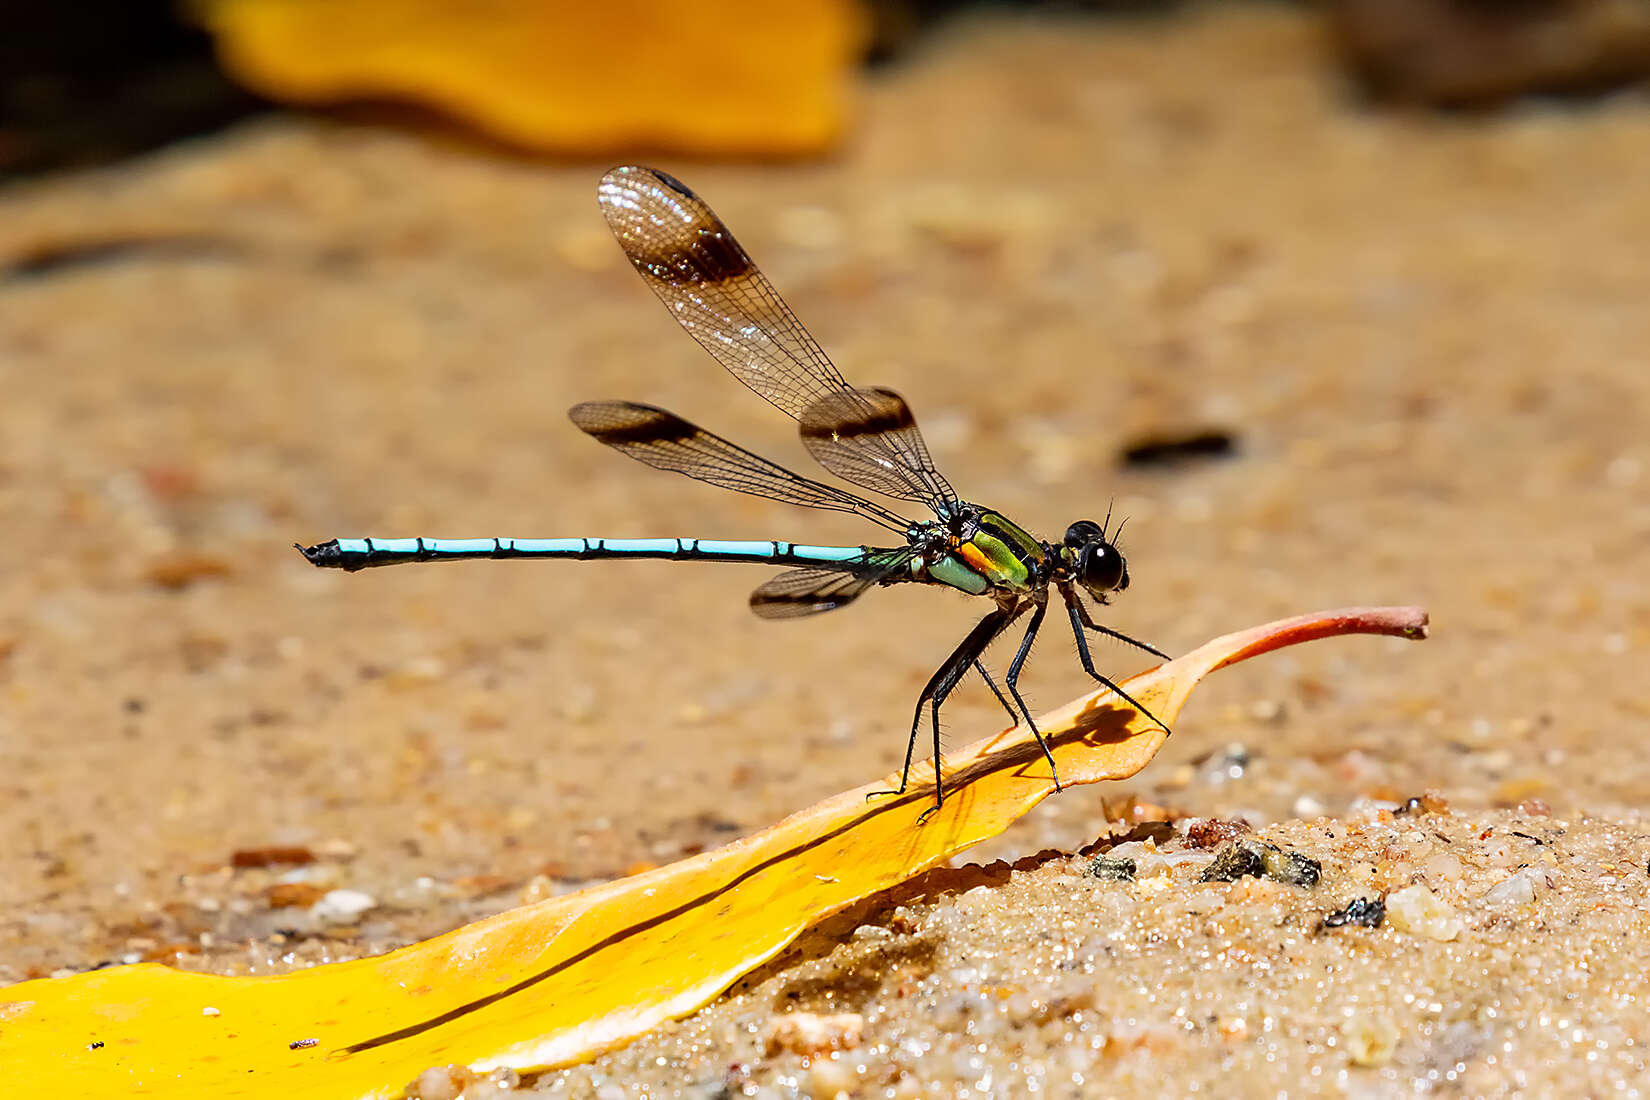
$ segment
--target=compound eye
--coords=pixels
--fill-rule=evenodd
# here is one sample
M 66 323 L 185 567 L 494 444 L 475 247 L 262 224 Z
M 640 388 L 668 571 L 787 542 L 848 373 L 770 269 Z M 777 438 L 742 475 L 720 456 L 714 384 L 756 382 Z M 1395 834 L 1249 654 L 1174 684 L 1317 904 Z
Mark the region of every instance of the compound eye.
M 1064 538 L 1066 546 L 1078 547 L 1103 537 L 1103 532 L 1099 525 L 1092 521 L 1080 520 L 1069 526 Z
M 1107 592 L 1121 590 L 1127 583 L 1126 566 L 1120 553 L 1107 542 L 1097 541 L 1084 545 L 1079 558 L 1079 576 L 1084 586 L 1095 592 Z

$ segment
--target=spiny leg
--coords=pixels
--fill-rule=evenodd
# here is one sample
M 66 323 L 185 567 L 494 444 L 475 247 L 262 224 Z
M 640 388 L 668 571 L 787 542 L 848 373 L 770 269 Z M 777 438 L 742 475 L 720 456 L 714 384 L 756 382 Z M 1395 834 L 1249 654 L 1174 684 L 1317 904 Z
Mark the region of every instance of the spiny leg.
M 941 768 L 941 729 L 939 721 L 939 710 L 949 695 L 955 688 L 966 670 L 966 666 L 962 666 L 949 681 L 936 690 L 930 702 L 930 711 L 933 737 L 934 761 L 936 776 L 936 802 L 917 817 L 917 825 L 922 826 L 942 807 L 944 794 L 943 779 Z
M 1035 638 L 1042 624 L 1047 608 L 1046 599 L 1037 605 L 1015 657 L 1011 663 L 1005 678 L 1006 684 L 1025 717 L 1027 723 L 1049 763 L 1056 792 L 1062 790 L 1051 748 L 1041 733 L 1018 689 L 1017 684 L 1020 672 L 1029 655 Z
M 987 685 L 1008 714 L 1012 723 L 1017 726 L 1022 717 L 1010 703 L 991 676 L 981 660 L 976 659 L 973 666 Z
M 1099 673 L 1094 667 L 1083 627 L 1089 625 L 1087 612 L 1074 594 L 1063 588 L 1060 592 L 1066 603 L 1082 666 L 1091 677 L 1117 695 L 1168 733 L 1173 733 L 1165 723 L 1109 678 Z M 1110 630 L 1094 627 L 1104 633 L 1113 635 L 1162 656 L 1158 651 L 1151 647 Z
M 923 824 L 943 803 L 944 792 L 941 753 L 940 708 L 955 688 L 970 665 L 978 663 L 981 654 L 1012 619 L 1012 615 L 999 610 L 987 616 L 976 626 L 930 682 L 932 689 L 929 700 L 935 773 L 936 797 L 935 805 L 918 817 L 918 825 Z M 920 698 L 914 715 L 912 732 L 907 754 L 906 771 L 902 776 L 901 794 L 907 786 L 911 752 L 921 714 L 922 702 Z
M 1165 661 L 1172 660 L 1170 656 L 1149 643 L 1141 641 L 1109 627 L 1094 622 L 1087 608 L 1069 588 L 1061 587 L 1061 594 L 1074 617 L 1074 622 L 1080 621 L 1083 626 L 1098 633 L 1109 636 L 1150 653 Z
M 934 700 L 933 716 L 936 781 L 936 808 L 943 800 L 943 781 L 940 773 L 938 707 L 970 666 L 976 663 L 986 648 L 1015 616 L 1000 609 L 984 617 L 934 673 L 919 695 L 915 710 L 899 787 L 895 790 L 870 792 L 866 798 L 884 794 L 901 795 L 907 790 L 917 736 L 924 705 Z
M 923 706 L 935 695 L 949 674 L 953 683 L 962 673 L 952 671 L 966 652 L 970 654 L 967 659 L 960 661 L 960 667 L 966 669 L 970 663 L 979 664 L 979 656 L 1001 628 L 1001 623 L 991 629 L 983 642 L 976 643 L 976 636 L 986 631 L 987 626 L 1001 612 L 993 612 L 980 622 L 932 676 L 919 695 L 913 718 L 913 723 L 903 766 L 901 783 L 897 790 L 870 792 L 868 798 L 883 794 L 903 794 L 907 788 Z

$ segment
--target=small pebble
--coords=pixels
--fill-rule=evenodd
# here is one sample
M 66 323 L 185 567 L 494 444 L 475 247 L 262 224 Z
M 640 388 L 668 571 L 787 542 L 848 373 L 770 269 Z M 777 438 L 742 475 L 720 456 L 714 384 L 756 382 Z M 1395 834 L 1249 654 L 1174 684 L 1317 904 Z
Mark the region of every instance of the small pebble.
M 1136 874 L 1136 863 L 1132 858 L 1114 856 L 1108 853 L 1102 853 L 1093 860 L 1086 869 L 1086 874 L 1105 881 L 1132 881 Z
M 399 665 L 389 671 L 385 678 L 386 685 L 395 690 L 406 689 L 438 682 L 447 675 L 447 666 L 440 658 L 430 655 L 409 657 Z
M 1234 819 L 1228 820 L 1210 818 L 1190 820 L 1186 829 L 1186 839 L 1188 844 L 1196 848 L 1214 849 L 1225 843 L 1236 839 L 1252 831 L 1246 822 Z
M 1516 906 L 1534 903 L 1537 887 L 1546 887 L 1546 872 L 1530 866 L 1514 873 L 1490 888 L 1482 897 L 1486 904 L 1497 906 Z
M 1449 814 L 1448 802 L 1440 795 L 1435 792 L 1428 791 L 1419 796 L 1410 797 L 1394 810 L 1394 814 Z
M 1359 897 L 1350 901 L 1341 909 L 1328 914 L 1322 919 L 1321 927 L 1332 928 L 1354 925 L 1370 928 L 1378 928 L 1385 920 L 1386 907 L 1382 900 Z
M 315 845 L 314 850 L 315 854 L 322 859 L 334 861 L 347 861 L 355 858 L 359 850 L 357 845 L 345 839 L 336 837 L 326 839 Z
M 1389 894 L 1386 900 L 1387 915 L 1393 926 L 1399 930 L 1438 941 L 1454 940 L 1464 928 L 1463 922 L 1452 907 L 1423 885 L 1415 884 Z
M 373 896 L 362 891 L 347 889 L 336 889 L 326 893 L 310 909 L 311 915 L 320 921 L 333 924 L 346 925 L 355 923 L 368 911 L 377 906 L 377 901 Z
M 454 1064 L 426 1069 L 408 1087 L 406 1095 L 409 1100 L 457 1100 L 468 1085 L 476 1080 L 476 1076 L 467 1066 Z
M 265 896 L 268 906 L 273 909 L 284 908 L 308 908 L 314 906 L 326 896 L 326 892 L 321 887 L 305 882 L 282 882 L 272 884 L 265 890 Z
M 1245 876 L 1260 876 L 1263 871 L 1263 861 L 1257 849 L 1259 845 L 1252 842 L 1244 843 L 1233 841 L 1223 846 L 1216 852 L 1214 860 L 1205 870 L 1200 880 L 1205 882 L 1220 881 L 1231 882 Z
M 1271 699 L 1258 699 L 1251 704 L 1249 710 L 1250 716 L 1256 720 L 1275 724 L 1283 722 L 1287 716 L 1287 710 L 1282 701 Z
M 851 1096 L 859 1083 L 859 1077 L 852 1066 L 835 1057 L 815 1059 L 800 1083 L 804 1094 L 812 1100 L 836 1100 L 840 1097 Z
M 1316 885 L 1322 875 L 1319 861 L 1280 848 L 1276 845 L 1252 839 L 1244 839 L 1227 843 L 1216 852 L 1214 859 L 1204 871 L 1200 880 L 1204 882 L 1224 881 L 1230 882 L 1246 876 L 1261 877 L 1280 882 L 1309 888 Z
M 861 1043 L 864 1026 L 864 1017 L 857 1013 L 825 1015 L 808 1012 L 792 1012 L 771 1019 L 765 1028 L 764 1043 L 767 1053 L 771 1056 L 782 1051 L 809 1056 L 856 1047 Z
M 1295 817 L 1303 819 L 1314 819 L 1322 816 L 1326 809 L 1325 803 L 1311 795 L 1304 794 L 1297 797 L 1292 807 L 1292 812 Z
M 1320 862 L 1295 852 L 1283 850 L 1274 845 L 1263 845 L 1263 872 L 1265 877 L 1274 881 L 1310 888 L 1316 886 L 1321 877 L 1322 866 Z
M 1459 881 L 1462 877 L 1463 869 L 1460 859 L 1452 852 L 1442 851 L 1431 855 L 1420 864 L 1419 871 L 1429 885 L 1435 887 Z
M 278 845 L 254 848 L 236 849 L 231 853 L 230 865 L 237 869 L 269 867 L 276 864 L 305 865 L 315 862 L 317 857 L 314 851 L 305 846 L 287 846 Z
M 1396 1050 L 1399 1037 L 1398 1028 L 1388 1020 L 1359 1015 L 1341 1024 L 1343 1046 L 1352 1064 L 1362 1067 L 1375 1068 L 1389 1064 Z

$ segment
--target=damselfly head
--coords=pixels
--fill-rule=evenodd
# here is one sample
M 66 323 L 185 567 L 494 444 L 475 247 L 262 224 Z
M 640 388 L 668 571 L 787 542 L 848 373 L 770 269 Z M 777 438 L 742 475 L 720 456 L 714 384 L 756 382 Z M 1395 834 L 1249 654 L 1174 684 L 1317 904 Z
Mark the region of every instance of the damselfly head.
M 1120 592 L 1128 587 L 1129 579 L 1125 559 L 1101 525 L 1087 520 L 1081 520 L 1071 525 L 1066 532 L 1062 556 L 1075 579 L 1095 598 L 1104 603 L 1109 593 Z

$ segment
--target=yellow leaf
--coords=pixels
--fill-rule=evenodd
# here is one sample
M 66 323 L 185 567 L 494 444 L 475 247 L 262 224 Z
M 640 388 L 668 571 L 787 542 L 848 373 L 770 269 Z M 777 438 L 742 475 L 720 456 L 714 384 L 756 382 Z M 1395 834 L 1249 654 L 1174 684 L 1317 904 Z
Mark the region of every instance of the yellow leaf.
M 0 1072 L 6 1081 L 43 1084 L 58 1098 L 124 1095 L 341 1098 L 392 1096 L 425 1067 L 450 1063 L 535 1068 L 578 1062 L 701 1006 L 822 918 L 911 877 L 1005 828 L 1051 792 L 1046 762 L 1028 730 L 1018 728 L 970 745 L 948 758 L 946 805 L 918 824 L 933 802 L 933 769 L 915 773 L 906 795 L 871 795 L 890 786 L 890 778 L 840 794 L 719 850 L 581 892 L 528 905 L 389 954 L 275 977 L 235 978 L 184 973 L 148 963 L 0 988 Z M 1350 609 L 1287 620 L 1227 636 L 1124 682 L 1126 692 L 1171 724 L 1199 679 L 1225 665 L 1298 642 L 1354 632 L 1424 637 L 1426 616 L 1417 609 Z M 1108 692 L 1099 691 L 1039 719 L 1067 785 L 1130 777 L 1150 761 L 1167 734 Z
M 581 0 L 494 0 L 484 3 L 443 0 L 194 0 L 201 19 L 215 36 L 221 60 L 242 83 L 274 98 L 311 104 L 366 98 L 409 101 L 447 112 L 506 142 L 529 149 L 590 154 L 644 145 L 713 154 L 793 155 L 820 152 L 839 137 L 847 111 L 849 72 L 860 51 L 863 13 L 855 0 L 698 0 L 629 0 L 621 4 Z

